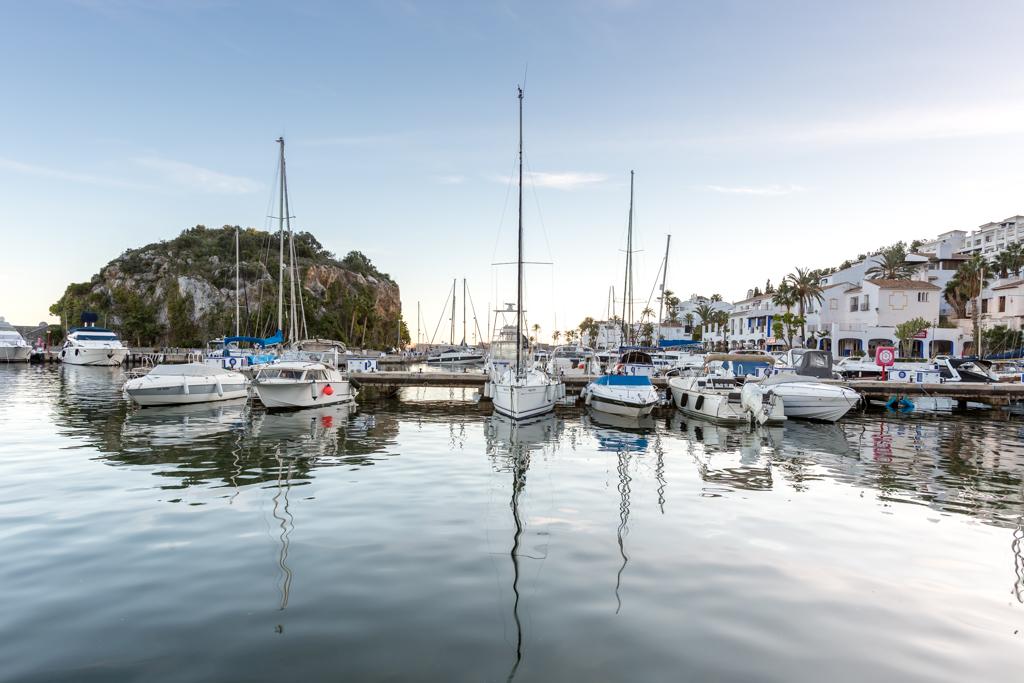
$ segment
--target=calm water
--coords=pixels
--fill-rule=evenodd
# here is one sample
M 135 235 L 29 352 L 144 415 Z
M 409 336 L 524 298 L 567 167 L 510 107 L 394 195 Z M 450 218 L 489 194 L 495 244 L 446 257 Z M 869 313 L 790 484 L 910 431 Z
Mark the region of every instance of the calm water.
M 782 429 L 748 432 L 672 417 L 629 432 L 585 417 L 549 418 L 517 429 L 466 404 L 454 409 L 442 400 L 464 392 L 410 392 L 403 401 L 368 404 L 351 416 L 337 409 L 269 416 L 236 403 L 184 409 L 130 410 L 119 394 L 120 370 L 66 367 L 0 367 L 0 679 L 7 681 L 558 680 L 919 681 L 1021 680 L 1024 651 L 1024 420 L 859 417 L 835 426 L 793 423 Z

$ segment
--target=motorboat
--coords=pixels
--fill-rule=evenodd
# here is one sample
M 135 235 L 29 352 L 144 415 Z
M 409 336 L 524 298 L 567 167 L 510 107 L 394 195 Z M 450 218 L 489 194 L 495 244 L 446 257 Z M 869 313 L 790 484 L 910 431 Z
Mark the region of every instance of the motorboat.
M 277 334 L 273 337 L 265 339 L 253 337 L 241 336 L 214 339 L 208 343 L 203 358 L 204 362 L 210 365 L 228 370 L 244 372 L 250 368 L 267 364 L 277 359 L 278 355 L 272 347 L 281 344 L 282 340 L 281 335 Z M 242 348 L 241 343 L 250 343 L 254 348 Z
M 522 346 L 525 327 L 523 301 L 524 279 L 522 201 L 522 168 L 523 164 L 522 145 L 522 115 L 523 93 L 521 87 L 518 92 L 520 130 L 519 149 L 519 179 L 518 188 L 519 198 L 517 272 L 516 282 L 517 302 L 512 310 L 515 314 L 514 335 L 511 339 L 514 353 L 514 360 L 508 359 L 511 364 L 498 378 L 486 383 L 484 393 L 490 396 L 495 412 L 515 420 L 522 420 L 543 415 L 554 410 L 555 403 L 565 397 L 565 387 L 561 380 L 549 376 L 526 358 Z
M 168 406 L 230 400 L 248 397 L 249 382 L 243 375 L 204 363 L 188 363 L 184 364 L 163 364 L 155 366 L 147 374 L 127 380 L 123 388 L 124 392 L 132 401 L 141 406 Z
M 767 391 L 757 396 L 749 394 L 744 401 L 741 391 L 746 375 L 742 372 L 746 364 L 764 363 L 765 357 L 719 353 L 710 353 L 700 375 L 691 377 L 674 377 L 669 380 L 669 390 L 676 408 L 686 414 L 718 422 L 737 423 L 748 423 L 753 419 L 762 425 L 786 421 L 781 398 L 773 392 Z M 734 373 L 738 366 L 739 375 Z
M 102 366 L 117 366 L 122 364 L 128 356 L 129 349 L 123 345 L 115 332 L 110 329 L 95 326 L 96 315 L 87 313 L 82 316 L 84 326 L 72 328 L 69 332 L 58 356 L 63 363 L 75 365 Z
M 428 364 L 447 365 L 466 365 L 483 363 L 485 359 L 485 353 L 478 349 L 466 346 L 461 347 L 451 348 L 436 354 L 428 356 L 427 361 Z
M 835 371 L 845 378 L 866 378 L 864 377 L 877 378 L 883 369 L 875 363 L 873 359 L 863 356 L 847 356 L 839 359 L 834 365 Z
M 613 374 L 620 374 L 634 376 L 641 375 L 650 377 L 658 374 L 658 370 L 650 353 L 645 350 L 638 348 L 623 348 L 618 358 L 613 370 Z
M 590 382 L 582 392 L 583 402 L 594 410 L 625 417 L 638 418 L 650 415 L 661 399 L 649 376 L 641 375 L 603 375 Z
M 286 352 L 276 361 L 260 367 L 252 380 L 252 385 L 257 397 L 269 409 L 294 409 L 351 402 L 355 400 L 356 393 L 346 374 L 339 369 L 339 343 L 321 340 L 297 342 L 294 349 Z
M 32 352 L 32 348 L 15 328 L 2 317 L 0 317 L 0 362 L 27 362 L 30 358 Z
M 999 382 L 1008 382 L 1021 381 L 1024 370 L 1024 364 L 1018 361 L 1004 360 L 992 361 L 989 371 Z
M 786 417 L 835 422 L 844 416 L 861 401 L 859 394 L 851 389 L 840 385 L 827 383 L 822 380 L 833 378 L 831 353 L 824 351 L 804 349 L 786 360 L 796 365 L 755 381 L 745 381 L 741 391 L 741 397 L 744 402 L 756 404 L 769 395 L 781 397 Z
M 584 346 L 565 345 L 554 348 L 547 360 L 547 372 L 552 375 L 559 376 L 583 376 L 600 374 L 600 365 L 593 350 Z

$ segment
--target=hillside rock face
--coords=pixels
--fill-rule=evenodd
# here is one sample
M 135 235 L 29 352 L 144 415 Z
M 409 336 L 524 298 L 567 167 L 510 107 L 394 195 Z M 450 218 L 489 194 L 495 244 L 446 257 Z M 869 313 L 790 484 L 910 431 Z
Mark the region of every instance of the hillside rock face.
M 127 251 L 100 269 L 88 282 L 71 284 L 50 310 L 66 324 L 76 325 L 84 310 L 98 313 L 101 322 L 121 333 L 127 343 L 138 345 L 199 346 L 216 337 L 233 334 L 235 327 L 235 226 L 212 229 L 197 225 L 174 239 Z M 352 346 L 396 346 L 400 330 L 407 341 L 409 335 L 401 319 L 400 288 L 389 276 L 378 271 L 366 257 L 356 250 L 339 260 L 307 232 L 294 235 L 297 270 L 297 297 L 300 291 L 308 336 L 339 339 Z M 270 337 L 277 330 L 278 264 L 278 236 L 251 228 L 239 230 L 241 334 Z M 290 284 L 286 272 L 284 329 L 288 330 Z M 301 308 L 297 301 L 298 319 L 301 326 Z

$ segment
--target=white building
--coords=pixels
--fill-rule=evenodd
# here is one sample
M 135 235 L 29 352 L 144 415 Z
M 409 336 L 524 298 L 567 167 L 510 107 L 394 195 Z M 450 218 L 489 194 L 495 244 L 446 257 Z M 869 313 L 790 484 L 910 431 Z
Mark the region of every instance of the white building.
M 1024 216 L 1017 215 L 995 222 L 985 223 L 966 236 L 964 245 L 961 251 L 966 254 L 974 254 L 979 253 L 989 257 L 993 256 L 1004 249 L 1010 244 L 1024 241 Z

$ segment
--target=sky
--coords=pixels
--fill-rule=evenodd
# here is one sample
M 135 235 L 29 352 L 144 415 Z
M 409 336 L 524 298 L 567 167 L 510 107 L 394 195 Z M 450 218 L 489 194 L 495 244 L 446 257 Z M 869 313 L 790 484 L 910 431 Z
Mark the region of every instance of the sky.
M 404 314 L 413 336 L 432 337 L 453 280 L 466 280 L 483 330 L 488 309 L 515 298 L 512 267 L 491 265 L 515 259 L 517 84 L 525 84 L 524 123 L 526 170 L 523 219 L 528 266 L 525 305 L 542 338 L 606 314 L 610 287 L 622 294 L 630 170 L 635 170 L 635 293 L 641 310 L 655 286 L 667 234 L 673 235 L 666 286 L 680 296 L 718 293 L 733 301 L 799 267 L 825 267 L 901 239 L 923 238 L 1024 212 L 1024 72 L 1019 44 L 1024 2 L 865 1 L 860 2 L 585 0 L 547 2 L 425 1 L 309 2 L 93 0 L 6 2 L 1 26 L 0 171 L 0 314 L 19 325 L 42 321 L 69 282 L 84 281 L 124 250 L 174 236 L 193 224 L 267 227 L 279 135 L 287 140 L 289 188 L 296 228 L 311 231 L 335 254 L 361 250 L 401 285 Z

